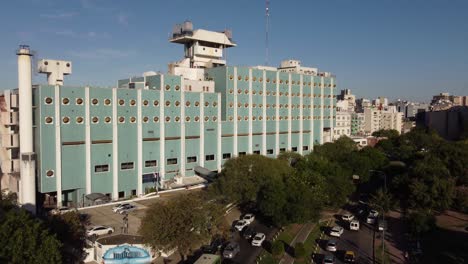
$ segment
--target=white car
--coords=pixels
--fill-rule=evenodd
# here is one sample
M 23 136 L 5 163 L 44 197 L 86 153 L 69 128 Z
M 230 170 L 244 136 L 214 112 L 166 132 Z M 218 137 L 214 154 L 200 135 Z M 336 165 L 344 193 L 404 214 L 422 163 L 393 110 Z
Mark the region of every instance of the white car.
M 114 213 L 118 213 L 123 207 L 130 205 L 129 203 L 120 203 L 122 204 L 118 204 L 113 207 L 112 210 Z
M 256 246 L 260 247 L 264 241 L 266 237 L 264 233 L 257 233 L 252 240 L 251 244 L 253 245 L 251 246 Z
M 250 214 L 243 215 L 245 216 L 241 219 L 247 222 L 249 223 L 247 224 L 251 224 L 254 221 L 255 217 L 254 215 L 249 213 Z
M 359 230 L 360 226 L 359 221 L 357 220 L 352 220 L 350 223 L 350 227 L 349 225 L 350 230 L 357 230 L 355 231 Z
M 107 226 L 94 226 L 86 231 L 86 235 L 89 237 L 94 235 L 98 236 L 107 234 L 111 234 L 114 232 L 114 228 Z
M 339 237 L 343 234 L 344 230 L 344 228 L 340 226 L 334 226 L 330 231 L 330 236 Z
M 70 212 L 77 212 L 78 210 L 76 208 L 62 207 L 61 208 L 57 208 L 52 210 L 51 212 L 50 210 L 50 214 L 54 215 L 58 215 L 63 214 Z
M 349 213 L 345 213 L 347 214 L 342 215 L 342 220 L 345 221 L 349 222 L 350 221 L 354 220 L 354 215 Z
M 124 206 L 118 211 L 120 215 L 121 214 L 128 214 L 128 213 L 137 209 L 138 208 L 134 205 L 129 204 L 129 205 Z
M 326 250 L 332 252 L 336 252 L 337 250 L 337 241 L 333 239 L 332 239 L 328 241 L 326 246 Z
M 246 221 L 244 220 L 240 220 L 236 222 L 235 227 L 238 231 L 242 231 L 245 227 L 249 225 L 250 224 Z
M 370 210 L 369 215 L 371 215 L 375 217 L 377 217 L 379 214 L 379 212 L 375 210 Z
M 377 221 L 376 220 L 377 217 L 370 214 L 369 214 L 367 218 L 366 217 L 366 222 L 369 224 L 373 224 Z

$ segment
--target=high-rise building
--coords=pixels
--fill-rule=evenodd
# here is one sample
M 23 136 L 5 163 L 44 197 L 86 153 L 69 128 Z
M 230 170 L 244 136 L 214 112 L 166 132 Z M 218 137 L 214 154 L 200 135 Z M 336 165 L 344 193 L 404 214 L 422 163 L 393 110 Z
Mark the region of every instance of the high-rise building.
M 391 108 L 387 110 L 383 110 L 375 108 L 365 108 L 364 111 L 364 132 L 369 135 L 376 131 L 384 129 L 385 130 L 393 129 L 401 133 L 402 129 L 402 125 L 403 113 L 397 112 L 395 108 Z
M 146 188 L 158 185 L 162 188 L 175 179 L 219 171 L 228 159 L 247 154 L 258 154 L 275 158 L 281 151 L 292 151 L 303 154 L 309 153 L 316 144 L 332 141 L 336 118 L 336 77 L 329 72 L 319 72 L 317 68 L 302 67 L 298 61 L 283 62 L 279 68 L 263 66 L 247 67 L 227 66 L 223 54 L 225 49 L 236 46 L 231 32 L 216 32 L 193 28 L 190 22 L 175 26 L 170 42 L 184 45 L 184 57 L 181 61 L 169 64 L 169 74 L 147 72 L 142 76 L 119 80 L 116 88 L 102 88 L 91 86 L 70 86 L 63 83 L 63 74 L 71 74 L 71 62 L 50 60 L 40 60 L 41 71 L 49 76 L 47 84 L 28 86 L 32 96 L 32 144 L 37 195 L 39 204 L 50 196 L 60 205 L 81 206 L 85 194 L 102 193 L 114 199 L 144 194 Z M 0 99 L 2 107 L 2 172 L 11 190 L 22 192 L 21 181 L 24 176 L 22 170 L 19 176 L 20 152 L 17 137 L 29 128 L 19 126 L 18 101 L 24 91 L 10 90 L 4 92 Z M 27 77 L 31 73 L 20 71 L 18 75 Z

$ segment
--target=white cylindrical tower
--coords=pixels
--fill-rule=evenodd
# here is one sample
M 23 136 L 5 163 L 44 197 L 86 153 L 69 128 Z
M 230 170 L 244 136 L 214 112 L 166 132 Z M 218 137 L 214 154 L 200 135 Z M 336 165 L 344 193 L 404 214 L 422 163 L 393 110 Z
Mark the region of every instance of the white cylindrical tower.
M 32 81 L 31 54 L 29 46 L 21 45 L 17 51 L 18 59 L 18 78 L 19 100 L 19 120 L 20 154 L 20 179 L 21 183 L 20 190 L 20 204 L 28 210 L 35 214 L 36 210 L 36 193 L 35 170 L 35 156 L 33 152 L 33 138 L 32 93 Z

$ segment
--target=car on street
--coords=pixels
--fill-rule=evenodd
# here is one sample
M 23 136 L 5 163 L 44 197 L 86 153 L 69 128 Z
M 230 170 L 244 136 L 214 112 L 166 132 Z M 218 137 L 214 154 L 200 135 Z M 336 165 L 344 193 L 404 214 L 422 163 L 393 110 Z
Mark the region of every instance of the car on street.
M 344 228 L 340 226 L 333 226 L 331 230 L 330 231 L 330 236 L 339 237 L 343 234 L 344 230 Z
M 130 205 L 129 203 L 122 203 L 115 205 L 112 209 L 112 210 L 114 213 L 118 213 L 123 207 Z
M 209 245 L 206 245 L 202 246 L 202 252 L 205 253 L 211 254 L 215 254 L 222 249 L 222 247 L 225 241 L 223 237 L 219 236 L 217 237 L 215 237 Z
M 378 231 L 382 231 L 386 230 L 387 225 L 386 221 L 384 221 L 381 217 L 378 221 Z
M 245 227 L 249 225 L 250 224 L 246 221 L 244 220 L 240 220 L 236 222 L 235 227 L 238 231 L 242 231 Z
M 379 213 L 378 211 L 374 210 L 370 210 L 369 213 L 369 215 L 371 215 L 375 217 L 378 217 Z
M 252 240 L 251 244 L 253 245 L 251 246 L 256 246 L 260 247 L 264 241 L 266 237 L 267 236 L 263 233 L 257 233 Z
M 350 213 L 347 213 L 342 215 L 342 219 L 343 221 L 347 221 L 348 222 L 353 220 L 354 219 L 354 215 Z
M 354 263 L 356 259 L 356 255 L 355 255 L 354 251 L 346 251 L 344 257 L 344 262 L 347 263 Z
M 243 220 L 247 222 L 249 223 L 247 224 L 251 224 L 254 220 L 255 218 L 254 214 L 249 213 L 249 214 L 244 215 L 242 219 Z
M 223 257 L 229 259 L 231 259 L 235 257 L 240 251 L 240 245 L 237 243 L 233 241 L 226 246 L 223 252 Z
M 337 241 L 333 239 L 331 239 L 327 242 L 326 246 L 326 250 L 332 252 L 336 252 L 337 250 Z
M 377 217 L 373 215 L 369 214 L 366 219 L 366 223 L 371 224 L 375 224 Z
M 323 259 L 322 264 L 335 264 L 335 259 L 333 255 L 325 255 Z
M 57 208 L 50 211 L 50 214 L 55 215 L 59 215 L 64 214 L 70 212 L 75 212 L 79 211 L 77 209 L 72 207 L 72 208 L 64 206 L 64 207 Z
M 120 215 L 121 214 L 127 214 L 132 211 L 136 210 L 138 208 L 134 205 L 130 204 L 128 205 L 127 205 L 123 207 L 118 211 Z
M 351 230 L 355 230 L 355 231 L 359 230 L 360 226 L 359 221 L 357 220 L 351 220 L 353 221 L 349 222 L 349 229 Z
M 86 235 L 89 237 L 94 236 L 99 236 L 108 234 L 112 234 L 114 232 L 114 228 L 109 226 L 93 226 L 86 231 Z
M 244 229 L 242 235 L 244 238 L 244 239 L 248 240 L 255 236 L 256 232 L 255 231 L 252 227 L 248 226 L 248 227 Z

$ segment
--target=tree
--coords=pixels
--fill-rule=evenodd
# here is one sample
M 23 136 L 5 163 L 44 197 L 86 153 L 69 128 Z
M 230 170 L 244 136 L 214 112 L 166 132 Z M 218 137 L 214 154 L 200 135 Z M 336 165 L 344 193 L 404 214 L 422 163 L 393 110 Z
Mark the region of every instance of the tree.
M 204 242 L 208 242 L 211 237 L 221 228 L 222 222 L 222 207 L 214 203 L 207 203 L 195 195 L 179 195 L 164 203 L 157 203 L 152 205 L 147 211 L 142 221 L 139 232 L 143 237 L 144 242 L 157 250 L 169 250 L 177 248 L 183 260 L 191 252 L 195 249 L 200 247 Z
M 376 193 L 371 195 L 370 202 L 371 205 L 379 209 L 381 208 L 384 212 L 387 212 L 392 209 L 393 205 L 392 197 L 390 193 L 381 189 L 378 189 Z
M 0 213 L 0 262 L 17 263 L 62 263 L 62 257 L 60 253 L 61 243 L 47 228 L 41 220 L 33 217 L 30 213 L 23 209 L 15 207 Z
M 279 256 L 283 255 L 285 251 L 284 246 L 284 245 L 283 241 L 277 240 L 272 243 L 271 252 L 273 256 Z
M 393 129 L 383 129 L 376 131 L 372 133 L 372 136 L 378 137 L 395 138 L 399 136 L 399 132 L 397 130 Z
M 314 148 L 314 154 L 321 156 L 331 161 L 335 161 L 339 162 L 344 161 L 348 158 L 350 154 L 357 150 L 357 146 L 355 142 L 348 137 L 344 136 L 337 139 L 334 143 L 329 142 Z
M 299 259 L 305 257 L 307 253 L 303 243 L 299 242 L 295 244 L 294 251 L 294 257 Z
M 431 230 L 435 228 L 436 224 L 436 220 L 433 214 L 427 211 L 422 210 L 418 210 L 409 214 L 407 219 L 408 221 L 408 226 L 410 233 L 413 237 L 417 238 Z

